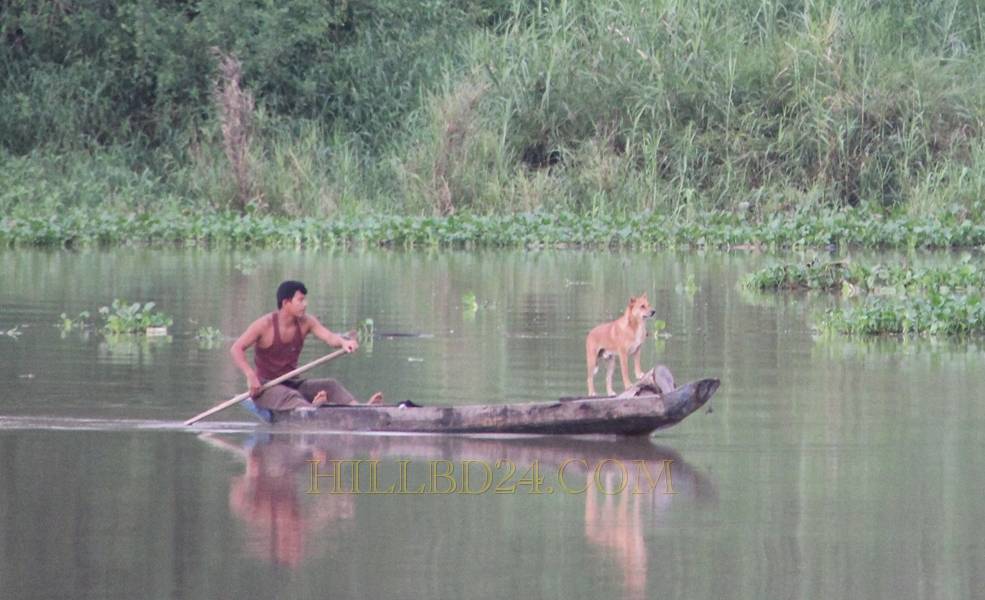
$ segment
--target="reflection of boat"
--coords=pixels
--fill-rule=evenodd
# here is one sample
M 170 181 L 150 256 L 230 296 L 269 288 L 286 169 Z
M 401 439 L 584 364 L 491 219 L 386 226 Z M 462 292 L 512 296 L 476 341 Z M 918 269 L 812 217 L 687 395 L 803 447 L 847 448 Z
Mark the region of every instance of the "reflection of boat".
M 327 431 L 360 431 L 445 433 L 576 434 L 644 435 L 675 424 L 703 406 L 720 386 L 718 379 L 704 379 L 681 386 L 663 395 L 647 387 L 638 389 L 636 395 L 611 398 L 579 398 L 540 403 L 456 406 L 327 406 L 317 409 L 272 415 L 267 411 L 252 410 L 266 420 L 282 426 L 297 426 Z
M 582 438 L 566 436 L 537 436 L 401 435 L 291 431 L 258 433 L 244 441 L 240 435 L 208 433 L 198 436 L 204 442 L 245 459 L 245 473 L 231 476 L 228 499 L 234 514 L 246 525 L 244 541 L 247 552 L 288 568 L 299 568 L 306 560 L 323 561 L 326 545 L 345 554 L 345 530 L 371 536 L 381 510 L 394 510 L 394 504 L 383 505 L 377 500 L 362 504 L 359 495 L 390 494 L 396 499 L 409 499 L 400 489 L 401 465 L 405 465 L 412 490 L 437 472 L 431 465 L 454 465 L 432 490 L 423 493 L 468 495 L 470 499 L 454 506 L 474 505 L 476 494 L 488 494 L 491 503 L 482 505 L 487 509 L 515 505 L 513 500 L 501 504 L 492 499 L 504 497 L 499 486 L 510 485 L 510 494 L 520 494 L 555 507 L 570 506 L 574 499 L 554 502 L 552 496 L 584 497 L 584 509 L 570 525 L 572 532 L 581 529 L 588 547 L 607 563 L 614 566 L 628 598 L 645 598 L 653 547 L 649 547 L 654 522 L 678 507 L 714 505 L 717 496 L 713 481 L 670 448 L 656 445 L 646 438 Z M 534 492 L 526 471 L 538 468 L 544 479 L 540 492 Z M 334 471 L 337 475 L 312 492 L 313 471 L 324 477 Z M 358 465 L 365 477 L 361 486 L 353 486 L 352 474 Z M 371 473 L 378 471 L 383 485 L 374 492 Z M 374 507 L 372 516 L 357 520 L 363 506 Z M 491 486 L 482 487 L 483 471 L 493 473 Z M 448 488 L 455 479 L 455 492 L 439 491 Z M 673 492 L 664 484 L 672 477 Z M 471 464 L 471 479 L 463 474 Z M 333 488 L 341 477 L 340 491 Z M 637 467 L 645 464 L 649 475 Z
M 576 494 L 584 497 L 583 532 L 586 541 L 604 562 L 616 567 L 626 599 L 646 599 L 653 551 L 647 539 L 652 535 L 652 524 L 677 507 L 708 507 L 717 503 L 717 492 L 712 479 L 682 458 L 675 449 L 654 444 L 647 438 L 602 438 L 588 439 L 565 436 L 525 436 L 509 438 L 482 436 L 443 436 L 332 434 L 297 434 L 300 439 L 331 452 L 341 460 L 369 457 L 381 463 L 381 472 L 403 458 L 417 462 L 449 461 L 458 466 L 452 473 L 458 480 L 459 492 L 467 493 L 463 472 L 468 461 L 478 461 L 493 470 L 496 487 L 487 491 L 497 493 L 505 475 L 514 472 L 514 477 L 505 481 L 510 489 L 536 465 L 550 493 Z M 480 487 L 481 469 L 476 469 L 474 487 Z M 557 492 L 563 473 L 566 491 Z M 320 470 L 326 473 L 330 468 L 323 465 Z
M 660 475 L 659 470 L 669 464 L 663 475 L 671 474 L 674 493 L 670 497 L 688 497 L 703 501 L 714 500 L 716 493 L 710 480 L 690 465 L 672 448 L 654 444 L 647 438 L 583 438 L 563 436 L 478 437 L 466 435 L 435 436 L 427 435 L 386 435 L 302 433 L 262 433 L 250 440 L 239 454 L 263 458 L 263 462 L 281 464 L 279 471 L 294 471 L 296 475 L 309 475 L 313 458 L 324 464 L 330 461 L 356 461 L 370 458 L 392 468 L 402 458 L 416 462 L 449 461 L 461 467 L 463 462 L 478 461 L 491 465 L 511 463 L 518 468 L 537 464 L 541 470 L 556 475 L 561 466 L 582 494 L 586 478 L 601 478 L 590 487 L 606 488 L 602 479 L 622 476 L 622 468 L 630 479 L 645 475 L 635 467 L 640 463 L 646 463 L 651 477 Z M 235 448 L 232 436 L 201 434 L 200 439 L 218 447 Z M 661 481 L 654 495 L 665 495 L 665 482 Z

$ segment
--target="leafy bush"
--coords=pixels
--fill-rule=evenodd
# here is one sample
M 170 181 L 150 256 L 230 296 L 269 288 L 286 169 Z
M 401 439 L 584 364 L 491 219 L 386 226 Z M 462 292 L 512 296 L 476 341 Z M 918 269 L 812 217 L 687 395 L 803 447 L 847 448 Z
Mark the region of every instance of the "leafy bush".
M 208 50 L 214 46 L 234 54 L 244 63 L 246 79 L 266 112 L 347 124 L 345 128 L 374 135 L 389 130 L 417 106 L 418 89 L 427 81 L 441 77 L 440 68 L 466 35 L 491 23 L 491 16 L 502 11 L 502 0 L 459 2 L 440 0 L 424 3 L 408 3 L 397 0 L 352 0 L 326 3 L 319 0 L 282 0 L 276 3 L 230 0 L 161 3 L 144 0 L 97 0 L 81 3 L 17 0 L 0 6 L 0 20 L 10 41 L 0 48 L 0 145 L 22 154 L 43 146 L 76 147 L 140 139 L 153 146 L 174 141 L 177 134 L 197 125 L 208 112 L 214 61 Z

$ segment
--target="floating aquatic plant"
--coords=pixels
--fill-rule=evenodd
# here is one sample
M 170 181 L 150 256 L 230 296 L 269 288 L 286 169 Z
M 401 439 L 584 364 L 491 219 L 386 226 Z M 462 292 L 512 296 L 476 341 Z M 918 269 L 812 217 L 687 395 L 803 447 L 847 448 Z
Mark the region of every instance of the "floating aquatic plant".
M 104 319 L 103 331 L 108 334 L 116 335 L 130 333 L 145 333 L 150 328 L 169 327 L 173 322 L 173 318 L 163 313 L 152 311 L 156 305 L 153 301 L 142 304 L 138 302 L 132 304 L 114 298 L 111 306 L 103 306 L 98 310 Z

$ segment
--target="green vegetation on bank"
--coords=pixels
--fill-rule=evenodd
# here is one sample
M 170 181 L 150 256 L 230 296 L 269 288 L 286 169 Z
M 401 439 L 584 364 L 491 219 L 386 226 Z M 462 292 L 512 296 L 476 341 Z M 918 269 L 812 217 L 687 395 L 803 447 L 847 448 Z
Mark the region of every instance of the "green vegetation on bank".
M 407 242 L 556 243 L 555 231 L 574 235 L 560 242 L 605 243 L 627 239 L 642 245 L 762 243 L 768 245 L 847 243 L 923 246 L 979 245 L 985 216 L 985 16 L 976 0 L 875 3 L 859 0 L 679 0 L 433 1 L 422 3 L 382 0 L 247 2 L 228 0 L 54 2 L 14 0 L 0 6 L 0 205 L 5 243 L 169 241 L 294 244 L 297 238 L 272 243 L 268 229 L 315 231 L 311 239 Z M 823 224 L 796 231 L 807 214 L 852 222 L 845 231 Z M 245 213 L 247 218 L 219 217 L 213 222 L 210 211 Z M 622 233 L 641 220 L 655 229 Z M 553 225 L 545 215 L 557 212 L 568 225 Z M 796 224 L 787 232 L 771 234 L 775 224 Z M 600 232 L 593 223 L 600 217 L 613 228 Z M 467 228 L 489 224 L 494 231 L 473 233 Z M 502 234 L 535 223 L 521 235 Z
M 168 209 L 129 213 L 72 207 L 53 214 L 20 212 L 0 218 L 0 245 L 26 245 L 62 247 L 133 244 L 272 247 L 277 248 L 316 248 L 356 246 L 429 247 L 512 247 L 683 248 L 750 249 L 817 248 L 835 245 L 906 248 L 976 247 L 985 245 L 985 225 L 945 214 L 934 218 L 903 217 L 879 220 L 866 211 L 833 210 L 787 215 L 781 213 L 754 223 L 733 213 L 701 213 L 688 219 L 653 212 L 633 215 L 605 213 L 576 214 L 539 212 L 499 215 L 458 214 L 447 217 L 424 217 L 389 215 L 339 217 L 332 219 L 261 214 L 223 213 Z
M 831 309 L 816 318 L 821 331 L 868 335 L 893 334 L 964 335 L 985 333 L 985 305 L 982 301 L 982 291 L 985 287 L 985 273 L 967 257 L 958 264 L 944 267 L 914 268 L 903 265 L 876 265 L 871 267 L 845 260 L 802 264 L 784 264 L 766 268 L 749 275 L 742 281 L 745 287 L 761 290 L 800 289 L 839 290 L 845 298 L 847 306 Z

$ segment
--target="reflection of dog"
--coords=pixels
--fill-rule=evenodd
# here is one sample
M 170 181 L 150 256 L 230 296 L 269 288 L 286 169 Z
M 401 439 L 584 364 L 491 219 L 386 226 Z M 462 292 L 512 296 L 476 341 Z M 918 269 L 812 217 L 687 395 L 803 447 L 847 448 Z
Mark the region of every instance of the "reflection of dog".
M 589 542 L 606 551 L 621 569 L 626 599 L 647 598 L 646 587 L 648 576 L 648 556 L 646 540 L 643 534 L 646 528 L 644 524 L 644 500 L 670 503 L 658 492 L 654 494 L 640 494 L 641 485 L 646 486 L 645 482 L 638 479 L 617 494 L 600 490 L 616 490 L 621 484 L 615 481 L 612 473 L 605 473 L 603 482 L 598 479 L 594 481 L 588 476 L 585 499 L 585 536 Z M 640 477 L 638 472 L 628 478 Z M 666 507 L 660 506 L 660 511 Z
M 629 388 L 632 384 L 629 378 L 628 367 L 629 355 L 634 357 L 634 374 L 638 380 L 643 374 L 640 367 L 640 352 L 646 333 L 645 320 L 653 317 L 656 311 L 650 306 L 646 293 L 640 296 L 631 298 L 623 315 L 616 320 L 599 325 L 590 331 L 586 339 L 587 379 L 589 395 L 595 396 L 594 377 L 597 371 L 597 361 L 600 356 L 606 361 L 606 391 L 609 396 L 613 396 L 612 379 L 615 365 L 614 356 L 619 356 L 624 387 Z

